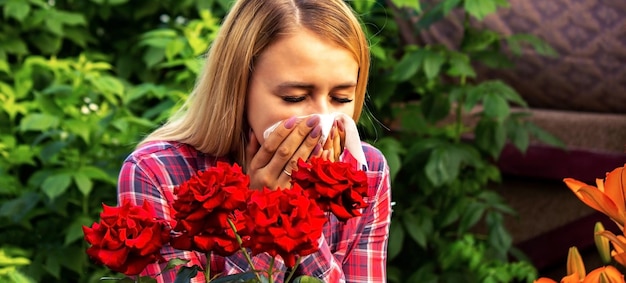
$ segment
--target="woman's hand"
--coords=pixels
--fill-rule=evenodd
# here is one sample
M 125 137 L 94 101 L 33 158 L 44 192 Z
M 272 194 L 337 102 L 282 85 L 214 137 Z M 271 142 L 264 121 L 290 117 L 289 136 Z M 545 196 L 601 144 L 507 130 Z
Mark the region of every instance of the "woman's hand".
M 321 157 L 326 160 L 334 161 L 338 161 L 341 154 L 343 150 L 345 142 L 345 132 L 343 124 L 341 121 L 335 120 L 329 134 L 329 136 L 322 148 L 323 150 L 321 154 Z
M 264 144 L 260 146 L 253 132 L 250 135 L 250 140 L 246 148 L 246 153 L 247 173 L 250 177 L 250 187 L 254 189 L 259 189 L 266 187 L 271 189 L 282 188 L 291 188 L 290 177 L 292 170 L 296 168 L 298 159 L 308 160 L 312 156 L 317 156 L 322 152 L 319 140 L 321 136 L 320 117 L 315 115 L 303 120 L 293 117 L 282 122 L 265 140 Z

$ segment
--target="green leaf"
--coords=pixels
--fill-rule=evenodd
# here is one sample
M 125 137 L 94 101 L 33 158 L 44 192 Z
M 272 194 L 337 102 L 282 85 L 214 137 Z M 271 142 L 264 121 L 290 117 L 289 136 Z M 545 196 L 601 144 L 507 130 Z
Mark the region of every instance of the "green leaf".
M 167 262 L 167 264 L 164 270 L 164 271 L 171 270 L 177 267 L 178 266 L 183 265 L 189 262 L 191 260 L 187 260 L 178 258 L 173 258 Z
M 63 24 L 71 26 L 86 26 L 86 21 L 84 15 L 80 13 L 75 13 L 61 10 L 57 10 L 56 12 L 57 16 Z M 111 0 L 108 1 L 111 2 Z
M 32 113 L 23 118 L 20 124 L 20 129 L 22 132 L 31 131 L 44 131 L 53 128 L 57 128 L 59 124 L 59 118 L 55 116 L 47 114 L 39 113 Z
M 495 12 L 497 7 L 495 0 L 464 0 L 464 6 L 465 10 L 471 15 L 475 17 L 479 20 L 481 20 L 488 15 Z
M 498 158 L 505 144 L 506 140 L 506 130 L 504 126 L 502 121 L 498 121 L 489 119 L 482 118 L 478 123 L 475 129 L 475 139 L 477 146 L 483 150 L 488 153 L 494 158 Z
M 415 11 L 416 12 L 420 12 L 421 10 L 420 0 L 392 0 L 393 3 L 397 6 L 401 8 L 409 8 Z
M 7 61 L 5 60 L 0 60 L 0 72 L 3 72 L 9 75 L 11 75 L 11 68 Z
M 81 216 L 74 218 L 72 222 L 67 227 L 67 231 L 66 231 L 64 244 L 67 246 L 75 241 L 84 237 L 82 226 L 90 226 L 93 222 L 93 220 L 87 216 L 81 215 Z
M 486 117 L 495 119 L 502 120 L 507 117 L 510 113 L 510 108 L 506 100 L 499 95 L 494 93 L 489 93 L 483 97 L 483 106 L 484 108 L 483 113 Z
M 174 283 L 186 283 L 190 282 L 191 278 L 194 278 L 197 274 L 199 267 L 195 265 L 191 267 L 185 266 L 181 267 L 178 272 L 175 280 Z
M 475 225 L 481 219 L 487 208 L 484 203 L 479 202 L 471 200 L 466 202 L 466 207 L 464 207 L 462 214 L 461 212 L 461 217 L 459 222 L 458 233 L 463 233 L 467 231 Z
M 544 56 L 553 57 L 558 57 L 558 52 L 550 46 L 550 44 L 546 42 L 534 35 L 530 34 L 524 34 L 520 33 L 518 34 L 514 34 L 506 38 L 507 43 L 510 49 L 514 54 L 518 55 L 522 55 L 523 51 L 522 48 L 522 44 L 526 43 L 530 44 L 537 53 Z
M 16 198 L 8 200 L 0 204 L 0 216 L 4 218 L 9 219 L 14 223 L 19 223 L 23 221 L 27 214 L 31 213 L 34 207 L 39 204 L 40 197 L 37 193 L 33 192 L 27 192 L 22 195 Z
M 302 275 L 295 278 L 294 277 L 293 283 L 325 283 L 322 280 L 311 276 L 306 275 Z
M 39 153 L 40 158 L 45 162 L 49 162 L 53 157 L 57 156 L 61 151 L 67 147 L 68 147 L 68 143 L 64 141 L 54 141 L 44 145 Z
M 396 139 L 392 137 L 383 137 L 375 142 L 375 146 L 383 153 L 388 164 L 390 171 L 390 180 L 394 180 L 395 177 L 401 168 L 401 159 L 400 157 L 405 151 L 401 143 Z
M 42 191 L 51 199 L 54 199 L 64 193 L 70 187 L 71 181 L 71 174 L 67 173 L 58 173 L 47 177 L 44 181 L 41 186 Z
M 79 190 L 85 197 L 89 196 L 90 193 L 93 187 L 93 183 L 91 179 L 85 174 L 79 171 L 73 174 L 73 179 Z
M 30 5 L 26 1 L 20 0 L 9 0 L 4 6 L 4 18 L 13 18 L 20 22 L 22 22 L 30 12 Z
M 57 36 L 63 36 L 63 23 L 54 12 L 55 10 L 49 10 L 47 16 L 44 21 L 45 21 L 45 28 L 53 34 Z
M 71 133 L 77 134 L 80 138 L 81 137 L 86 144 L 90 144 L 90 132 L 92 128 L 90 124 L 82 120 L 76 119 L 71 119 L 63 121 L 63 128 L 67 131 Z
M 444 56 L 438 52 L 428 51 L 423 60 L 423 64 L 424 72 L 427 78 L 431 80 L 435 79 L 439 74 L 441 67 L 445 62 L 446 60 Z
M 157 63 L 161 62 L 165 58 L 165 54 L 164 49 L 161 48 L 149 47 L 145 53 L 144 52 L 143 60 L 147 67 L 150 68 L 154 67 Z
M 425 95 L 422 99 L 421 104 L 422 102 L 421 109 L 423 110 L 423 114 L 429 123 L 435 123 L 441 120 L 450 115 L 450 111 L 452 106 L 448 95 L 441 93 L 434 92 L 430 92 Z
M 58 105 L 56 103 L 53 96 L 49 95 L 45 95 L 37 91 L 35 91 L 35 100 L 38 104 L 38 108 L 42 110 L 45 114 L 48 114 L 53 115 L 57 117 L 63 117 L 65 114 L 62 108 Z
M 408 51 L 395 66 L 392 72 L 391 77 L 392 81 L 405 81 L 414 76 L 422 64 L 425 56 L 424 50 L 418 49 L 419 50 Z
M 404 237 L 405 232 L 400 222 L 392 220 L 390 226 L 387 255 L 388 256 L 388 260 L 392 260 L 401 252 L 403 247 Z
M 507 124 L 508 136 L 511 141 L 515 147 L 523 153 L 525 153 L 530 143 L 530 136 L 528 131 L 526 127 L 522 124 L 509 122 Z
M 105 171 L 97 167 L 93 166 L 84 166 L 79 169 L 79 171 L 83 174 L 84 174 L 90 178 L 93 179 L 97 180 L 104 181 L 110 184 L 115 185 L 117 181 L 117 179 L 118 178 L 109 176 Z
M 107 93 L 120 95 L 124 94 L 124 86 L 120 79 L 115 77 L 109 76 L 104 76 L 92 79 L 91 81 L 97 89 L 103 93 Z M 115 105 L 116 101 L 109 98 L 109 101 Z
M 21 144 L 11 150 L 8 154 L 8 158 L 7 159 L 9 164 L 14 165 L 19 165 L 26 164 L 35 166 L 36 164 L 34 158 L 37 153 L 32 146 Z
M 530 133 L 534 136 L 539 140 L 549 145 L 564 149 L 566 148 L 566 146 L 564 142 L 556 136 L 551 133 L 544 130 L 539 127 L 536 124 L 529 122 L 526 125 L 526 127 Z
M 470 57 L 466 54 L 456 52 L 452 52 L 449 57 L 449 61 L 450 67 L 445 74 L 456 77 L 468 77 L 473 78 L 477 76 L 470 62 Z
M 61 266 L 60 262 L 61 258 L 60 256 L 53 253 L 51 253 L 46 255 L 46 258 L 45 263 L 43 266 L 44 269 L 55 278 L 58 280 L 60 277 L 61 270 Z
M 441 186 L 445 184 L 449 184 L 457 178 L 459 173 L 460 157 L 452 152 L 450 150 L 449 146 L 435 148 L 431 153 L 425 168 L 426 175 L 431 183 L 435 186 Z
M 493 249 L 498 252 L 498 255 L 501 260 L 506 260 L 507 252 L 511 246 L 512 242 L 512 238 L 504 226 L 502 222 L 502 215 L 498 212 L 492 211 L 487 214 L 486 219 L 486 223 L 489 228 L 489 236 L 488 240 L 491 246 L 495 248 Z
M 23 55 L 28 54 L 28 50 L 27 46 L 24 41 L 20 38 L 16 37 L 9 37 L 3 40 L 0 39 L 0 50 L 3 50 L 8 53 L 12 54 Z
M 428 236 L 433 230 L 433 226 L 432 219 L 422 210 L 419 214 L 406 213 L 402 214 L 401 218 L 403 221 L 404 227 L 407 232 L 411 237 L 420 247 L 425 248 L 427 244 Z
M 489 30 L 485 30 L 467 29 L 466 34 L 461 43 L 461 51 L 465 53 L 484 52 L 491 51 L 490 47 L 491 47 L 499 43 L 500 39 L 500 35 L 493 31 Z
M 460 4 L 462 0 L 444 0 L 442 4 L 443 12 L 444 15 L 447 15 L 455 8 Z
M 165 51 L 165 56 L 167 60 L 171 60 L 182 51 L 185 47 L 185 45 L 183 41 L 177 40 L 172 40 L 166 44 Z
M 505 53 L 488 50 L 484 51 L 480 51 L 473 53 L 472 58 L 477 62 L 481 63 L 487 67 L 494 69 L 511 68 L 516 65 L 509 59 Z
M 255 279 L 256 277 L 255 273 L 251 271 L 247 271 L 249 272 L 246 272 L 235 274 L 225 276 L 221 277 L 211 280 L 211 283 L 224 283 L 243 282 L 248 282 L 251 280 Z M 175 283 L 178 283 L 178 275 Z M 189 281 L 185 281 L 183 282 L 187 282 Z

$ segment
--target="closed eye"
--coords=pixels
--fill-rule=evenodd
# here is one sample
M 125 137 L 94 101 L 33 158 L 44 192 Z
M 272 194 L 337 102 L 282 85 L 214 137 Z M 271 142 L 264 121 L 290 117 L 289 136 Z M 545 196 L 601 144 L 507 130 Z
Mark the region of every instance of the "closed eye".
M 339 103 L 349 103 L 353 101 L 353 99 L 347 98 L 336 97 L 332 97 L 333 100 Z
M 307 98 L 304 96 L 284 96 L 282 97 L 283 101 L 291 103 L 295 103 L 303 101 L 303 100 Z

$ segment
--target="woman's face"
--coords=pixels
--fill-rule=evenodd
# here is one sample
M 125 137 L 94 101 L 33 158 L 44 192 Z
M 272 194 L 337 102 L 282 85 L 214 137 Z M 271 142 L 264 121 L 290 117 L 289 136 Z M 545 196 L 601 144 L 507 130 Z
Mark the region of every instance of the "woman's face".
M 358 74 L 358 64 L 352 53 L 328 40 L 324 40 L 312 32 L 302 28 L 269 46 L 259 57 L 256 62 L 248 89 L 247 104 L 247 120 L 260 144 L 264 142 L 263 133 L 266 129 L 277 122 L 293 116 L 300 116 L 314 114 L 325 114 L 335 112 L 342 112 L 352 117 L 355 110 L 354 100 Z

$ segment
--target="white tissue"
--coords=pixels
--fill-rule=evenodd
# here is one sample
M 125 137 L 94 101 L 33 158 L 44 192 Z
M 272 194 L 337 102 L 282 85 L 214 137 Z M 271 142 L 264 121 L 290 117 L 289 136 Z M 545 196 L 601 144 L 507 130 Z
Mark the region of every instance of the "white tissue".
M 321 134 L 320 143 L 323 144 L 328 137 L 334 121 L 337 120 L 343 122 L 346 135 L 345 136 L 345 147 L 358 162 L 358 168 L 367 170 L 367 162 L 362 148 L 359 134 L 355 123 L 350 116 L 340 112 L 327 114 L 312 114 L 320 117 Z M 263 135 L 266 140 L 270 133 L 274 131 L 281 123 L 283 121 L 279 121 L 264 131 Z M 302 116 L 298 118 L 306 118 L 309 116 Z

